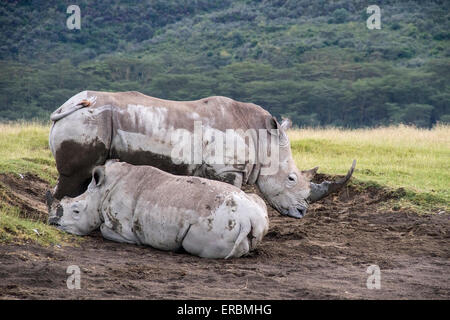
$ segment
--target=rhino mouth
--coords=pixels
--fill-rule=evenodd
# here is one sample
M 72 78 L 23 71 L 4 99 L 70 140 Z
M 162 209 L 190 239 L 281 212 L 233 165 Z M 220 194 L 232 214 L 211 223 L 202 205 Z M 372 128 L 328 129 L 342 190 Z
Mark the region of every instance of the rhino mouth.
M 56 214 L 49 217 L 48 222 L 48 224 L 54 226 L 58 227 L 62 226 L 60 224 L 61 217 L 63 216 L 64 212 L 64 210 L 60 203 L 56 207 Z
M 307 211 L 307 208 L 303 206 L 299 205 L 297 206 L 292 206 L 287 210 L 285 210 L 285 214 L 288 216 L 298 219 L 303 218 Z
M 55 218 L 50 218 L 48 222 L 48 224 L 52 226 L 59 227 L 61 226 L 59 222 L 59 218 L 53 217 Z

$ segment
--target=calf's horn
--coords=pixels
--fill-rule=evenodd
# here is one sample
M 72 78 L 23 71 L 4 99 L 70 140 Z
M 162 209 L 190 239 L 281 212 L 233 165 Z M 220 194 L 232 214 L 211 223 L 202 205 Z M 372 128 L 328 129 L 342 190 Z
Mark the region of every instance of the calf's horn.
M 346 176 L 338 180 L 330 182 L 331 181 L 325 181 L 319 184 L 316 184 L 311 182 L 310 185 L 311 192 L 307 202 L 311 203 L 315 202 L 342 188 L 348 181 L 351 177 L 355 168 L 356 164 L 356 160 L 353 160 L 352 165 Z
M 46 194 L 46 202 L 49 212 L 50 212 L 51 207 L 54 200 L 54 198 L 51 191 L 49 189 Z

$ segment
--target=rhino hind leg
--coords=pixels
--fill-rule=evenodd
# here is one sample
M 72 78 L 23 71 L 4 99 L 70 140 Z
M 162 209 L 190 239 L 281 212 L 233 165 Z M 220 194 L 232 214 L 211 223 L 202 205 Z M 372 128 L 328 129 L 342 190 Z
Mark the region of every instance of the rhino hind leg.
M 106 143 L 98 139 L 94 139 L 88 140 L 84 143 L 69 139 L 62 142 L 57 148 L 55 154 L 56 166 L 59 173 L 59 177 L 54 196 L 57 200 L 65 196 L 75 197 L 85 192 L 90 182 L 92 175 L 91 175 L 93 168 L 98 165 L 104 164 L 108 157 L 109 150 Z
M 249 235 L 251 235 L 252 231 L 251 221 L 246 221 L 248 222 L 241 225 L 240 232 L 237 238 L 233 247 L 230 252 L 224 259 L 228 259 L 234 257 L 240 257 L 248 253 L 250 249 L 249 239 Z

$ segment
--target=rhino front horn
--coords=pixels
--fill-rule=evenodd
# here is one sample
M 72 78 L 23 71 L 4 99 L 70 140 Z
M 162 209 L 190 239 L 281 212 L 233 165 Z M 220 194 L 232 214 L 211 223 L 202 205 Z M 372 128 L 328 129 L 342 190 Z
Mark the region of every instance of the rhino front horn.
M 332 193 L 337 191 L 340 189 L 348 182 L 352 175 L 356 165 L 356 160 L 353 160 L 352 166 L 345 177 L 340 179 L 336 181 L 325 181 L 319 184 L 310 183 L 311 192 L 307 202 L 311 203 L 315 202 L 327 196 Z

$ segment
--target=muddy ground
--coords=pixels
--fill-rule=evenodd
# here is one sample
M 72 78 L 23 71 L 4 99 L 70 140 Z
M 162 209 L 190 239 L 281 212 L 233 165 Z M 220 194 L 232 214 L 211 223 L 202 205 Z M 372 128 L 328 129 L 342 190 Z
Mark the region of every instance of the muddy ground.
M 225 261 L 204 259 L 180 253 L 163 252 L 147 247 L 116 243 L 104 240 L 98 232 L 88 237 L 79 246 L 43 247 L 33 244 L 0 244 L 0 298 L 5 299 L 258 299 L 408 299 L 416 298 L 433 299 L 450 299 L 450 215 L 446 213 L 430 215 L 420 215 L 403 210 L 380 209 L 385 201 L 402 194 L 401 190 L 394 192 L 373 188 L 362 190 L 354 186 L 349 186 L 337 194 L 314 204 L 307 216 L 300 220 L 282 217 L 274 211 L 270 211 L 270 229 L 259 248 L 247 257 Z M 24 217 L 45 219 L 44 195 L 49 186 L 34 175 L 19 176 L 2 174 L 0 178 L 8 201 L 22 208 Z M 71 265 L 78 265 L 81 270 L 81 290 L 68 290 L 66 268 Z M 368 290 L 366 284 L 369 275 L 366 271 L 369 265 L 378 265 L 381 271 L 381 289 Z

